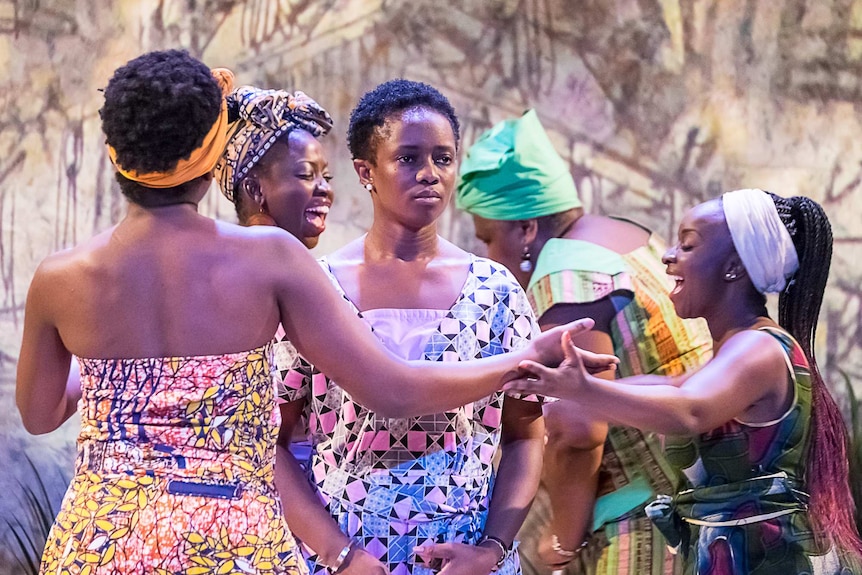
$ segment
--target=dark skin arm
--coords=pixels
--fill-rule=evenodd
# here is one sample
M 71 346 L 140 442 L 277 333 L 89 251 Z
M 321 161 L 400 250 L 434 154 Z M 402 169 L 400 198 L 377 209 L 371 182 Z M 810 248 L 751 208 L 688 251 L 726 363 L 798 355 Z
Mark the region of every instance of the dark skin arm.
M 334 564 L 341 551 L 350 541 L 327 511 L 314 491 L 300 465 L 294 456 L 281 441 L 285 439 L 289 442 L 292 431 L 299 422 L 306 402 L 302 399 L 281 405 L 282 425 L 280 432 L 280 441 L 277 450 L 274 482 L 282 502 L 285 516 L 291 531 L 301 540 L 315 551 L 323 562 L 328 565 Z M 347 575 L 384 575 L 388 572 L 383 564 L 359 547 L 355 545 L 348 555 L 339 573 Z
M 571 402 L 559 401 L 545 406 L 547 437 L 543 470 L 543 483 L 548 493 L 553 513 L 550 523 L 538 543 L 538 555 L 550 569 L 564 564 L 572 559 L 553 551 L 552 536 L 556 535 L 563 550 L 576 550 L 589 532 L 598 483 L 598 474 L 608 427 L 606 422 L 595 420 Z M 597 321 L 593 331 L 578 335 L 577 345 L 594 352 L 613 354 L 614 349 L 609 333 L 609 326 L 615 311 L 609 299 L 589 304 L 566 304 L 554 306 L 541 317 L 540 324 L 543 330 L 553 328 L 575 319 L 594 317 Z M 614 370 L 609 370 L 596 375 L 609 380 L 614 380 Z

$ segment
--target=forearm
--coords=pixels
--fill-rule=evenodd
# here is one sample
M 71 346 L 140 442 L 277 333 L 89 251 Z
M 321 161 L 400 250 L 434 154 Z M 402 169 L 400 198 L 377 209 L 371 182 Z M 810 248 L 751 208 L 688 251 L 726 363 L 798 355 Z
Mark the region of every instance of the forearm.
M 528 513 L 540 481 L 542 461 L 543 441 L 541 437 L 517 440 L 504 445 L 485 527 L 482 535 L 497 537 L 510 544 L 514 539 Z
M 274 481 L 281 500 L 287 522 L 291 532 L 317 553 L 324 564 L 332 565 L 341 551 L 351 540 L 341 531 L 313 490 L 299 464 L 287 448 L 279 446 L 277 450 Z
M 685 388 L 678 386 L 673 378 L 659 378 L 666 380 L 665 384 L 659 383 L 656 376 L 638 376 L 612 382 L 588 376 L 588 385 L 577 397 L 576 402 L 585 410 L 611 422 L 670 435 L 692 435 L 711 429 L 711 423 L 703 416 L 707 413 L 701 403 L 690 397 Z
M 590 448 L 576 448 L 566 445 L 555 444 L 549 441 L 545 448 L 545 458 L 543 472 L 543 482 L 548 494 L 552 511 L 550 526 L 550 532 L 558 537 L 560 546 L 567 551 L 577 549 L 589 532 L 598 484 L 599 470 L 603 453 L 603 444 Z

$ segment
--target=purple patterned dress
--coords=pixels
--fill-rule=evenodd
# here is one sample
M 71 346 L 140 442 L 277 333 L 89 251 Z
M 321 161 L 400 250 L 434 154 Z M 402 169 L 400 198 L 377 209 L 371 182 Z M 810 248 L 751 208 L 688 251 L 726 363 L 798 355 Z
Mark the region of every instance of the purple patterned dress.
M 481 400 L 444 413 L 405 419 L 385 419 L 355 402 L 345 390 L 283 349 L 276 357 L 291 363 L 288 369 L 276 359 L 278 370 L 284 376 L 280 394 L 286 401 L 305 400 L 313 447 L 308 474 L 321 500 L 344 532 L 387 565 L 393 575 L 423 575 L 433 573 L 412 552 L 415 546 L 435 542 L 476 543 L 482 533 L 493 491 L 494 474 L 493 461 L 499 447 L 501 418 L 504 394 L 499 392 Z M 421 359 L 432 361 L 464 361 L 499 354 L 525 346 L 538 329 L 525 293 L 502 265 L 473 255 L 468 277 L 456 302 L 433 321 L 420 348 Z M 508 575 L 520 573 L 517 551 L 512 552 L 499 572 Z M 306 552 L 311 573 L 327 574 L 313 553 Z M 342 295 L 347 299 L 324 260 L 323 266 Z M 374 330 L 385 343 L 387 336 Z M 539 401 L 534 395 L 523 399 Z

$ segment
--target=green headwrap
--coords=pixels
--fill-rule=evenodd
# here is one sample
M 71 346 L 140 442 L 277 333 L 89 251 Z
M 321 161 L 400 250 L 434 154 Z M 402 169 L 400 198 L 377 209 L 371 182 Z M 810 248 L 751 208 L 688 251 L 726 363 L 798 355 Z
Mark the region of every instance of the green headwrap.
M 553 147 L 535 112 L 531 108 L 521 118 L 500 122 L 482 135 L 468 151 L 462 163 L 456 198 L 457 208 L 490 220 L 524 220 L 561 212 L 582 206 L 568 166 Z

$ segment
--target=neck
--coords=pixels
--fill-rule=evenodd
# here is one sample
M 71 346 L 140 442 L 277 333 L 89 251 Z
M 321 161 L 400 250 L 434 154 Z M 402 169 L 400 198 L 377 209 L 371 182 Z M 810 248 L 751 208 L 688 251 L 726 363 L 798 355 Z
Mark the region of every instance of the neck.
M 375 220 L 366 236 L 365 241 L 365 253 L 366 261 L 397 259 L 404 261 L 410 261 L 422 259 L 432 259 L 438 255 L 439 241 L 435 224 L 416 230 L 411 230 L 402 226 L 382 223 Z
M 181 201 L 174 203 L 156 206 L 144 206 L 130 202 L 127 213 L 130 218 L 157 216 L 161 218 L 186 217 L 191 214 L 198 215 L 198 206 L 197 202 L 189 201 Z
M 544 246 L 550 239 L 563 238 L 573 229 L 584 214 L 583 210 L 574 210 L 573 216 L 569 221 L 564 220 L 555 227 L 545 226 L 541 225 L 541 219 L 538 226 L 536 238 L 533 243 L 529 246 L 534 266 Z M 518 271 L 514 272 L 523 287 L 526 289 L 533 272 L 526 273 Z
M 737 296 L 729 303 L 715 306 L 716 313 L 705 316 L 709 330 L 713 338 L 713 350 L 716 354 L 723 344 L 735 334 L 746 329 L 757 328 L 765 325 L 775 323 L 769 319 L 763 306 L 750 302 L 742 304 L 734 303 L 743 299 Z

